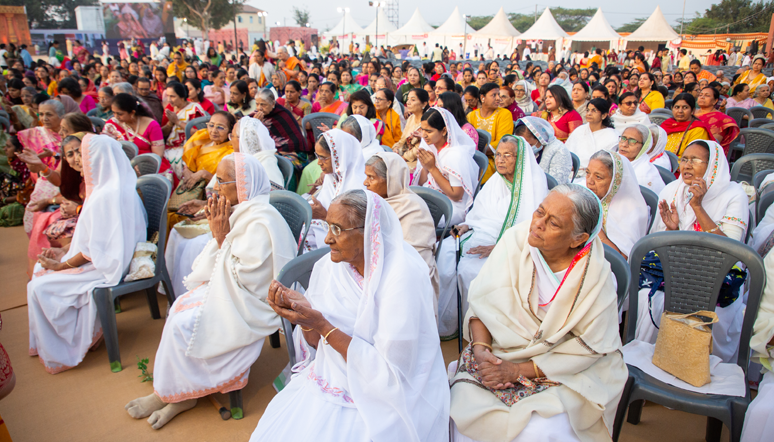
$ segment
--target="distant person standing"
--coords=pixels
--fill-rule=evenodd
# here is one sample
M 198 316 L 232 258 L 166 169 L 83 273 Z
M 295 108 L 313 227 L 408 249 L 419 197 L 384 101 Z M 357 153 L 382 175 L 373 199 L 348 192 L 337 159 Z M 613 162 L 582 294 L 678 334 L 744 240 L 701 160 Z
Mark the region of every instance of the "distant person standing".
M 432 53 L 431 61 L 435 62 L 444 60 L 443 59 L 443 52 L 438 43 L 436 43 Z

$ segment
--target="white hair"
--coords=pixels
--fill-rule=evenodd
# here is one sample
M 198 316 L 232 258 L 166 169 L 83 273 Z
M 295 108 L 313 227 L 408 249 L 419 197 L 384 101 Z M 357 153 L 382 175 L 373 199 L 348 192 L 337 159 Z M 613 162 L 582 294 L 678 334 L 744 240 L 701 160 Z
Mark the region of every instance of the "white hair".
M 64 117 L 65 113 L 65 109 L 64 106 L 61 101 L 54 99 L 50 99 L 41 103 L 39 106 L 52 106 L 59 117 L 60 118 Z
M 272 91 L 268 89 L 260 89 L 257 93 L 257 98 L 259 97 L 264 100 L 268 103 L 274 104 L 276 100 L 274 95 Z
M 112 89 L 115 96 L 116 95 L 120 93 L 127 93 L 131 95 L 134 95 L 134 90 L 131 84 L 127 82 L 120 82 L 122 83 L 117 83 L 114 85 L 112 85 Z
M 598 200 L 594 194 L 588 189 L 582 186 L 573 184 L 562 184 L 553 188 L 550 193 L 556 192 L 568 197 L 573 204 L 573 220 L 574 228 L 572 234 L 577 237 L 583 233 L 591 235 L 594 231 L 599 221 L 600 210 Z

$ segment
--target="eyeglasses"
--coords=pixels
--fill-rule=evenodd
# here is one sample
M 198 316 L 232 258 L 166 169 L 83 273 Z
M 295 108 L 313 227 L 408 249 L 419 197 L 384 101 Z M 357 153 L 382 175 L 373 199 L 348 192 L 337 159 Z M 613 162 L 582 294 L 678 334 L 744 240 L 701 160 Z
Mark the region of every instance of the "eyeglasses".
M 619 138 L 620 142 L 627 143 L 628 143 L 629 146 L 634 146 L 639 143 L 640 144 L 642 144 L 642 142 L 632 138 L 628 138 L 624 136 L 620 136 Z
M 221 178 L 216 176 L 216 180 L 219 185 L 223 185 L 227 184 L 236 183 L 236 181 L 225 181 L 225 182 L 220 179 Z
M 624 106 L 633 106 L 637 104 L 637 101 L 627 101 L 625 102 L 621 102 L 621 105 Z
M 494 155 L 495 159 L 499 159 L 501 158 L 505 160 L 508 160 L 515 157 L 515 155 L 511 153 L 499 153 L 499 152 Z
M 686 164 L 690 163 L 694 166 L 699 166 L 704 163 L 708 163 L 709 162 L 696 158 L 689 158 L 684 157 L 680 158 L 680 164 Z
M 328 156 L 317 155 L 318 160 L 320 160 L 324 162 L 328 161 L 328 160 L 332 157 Z
M 521 88 L 517 88 L 519 89 L 514 89 L 514 92 L 518 92 L 525 93 L 525 89 Z
M 206 127 L 210 130 L 225 131 L 229 130 L 224 126 L 212 123 L 207 123 Z
M 335 224 L 329 224 L 329 232 L 335 237 L 339 237 L 339 236 L 342 232 L 354 230 L 359 229 L 363 229 L 365 226 L 349 228 L 350 229 L 342 229 L 339 225 Z

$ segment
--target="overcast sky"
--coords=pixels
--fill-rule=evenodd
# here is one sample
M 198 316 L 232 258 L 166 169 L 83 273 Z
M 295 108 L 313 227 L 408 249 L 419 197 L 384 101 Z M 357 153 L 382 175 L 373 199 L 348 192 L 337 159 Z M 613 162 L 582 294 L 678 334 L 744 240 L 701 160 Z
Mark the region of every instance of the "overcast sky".
M 255 0 L 247 0 L 248 4 L 267 11 L 269 24 L 273 25 L 277 22 L 285 23 L 289 26 L 295 25 L 292 12 L 292 6 L 307 7 L 311 13 L 311 25 L 322 32 L 336 25 L 342 16 L 336 11 L 336 7 L 349 7 L 353 17 L 361 27 L 365 27 L 375 19 L 375 10 L 368 6 L 368 0 L 330 0 L 322 2 L 307 0 L 295 0 L 276 3 L 259 2 Z M 611 25 L 615 28 L 639 17 L 648 17 L 659 3 L 668 23 L 673 24 L 681 17 L 683 4 L 679 1 L 663 2 L 648 0 L 634 2 L 615 0 L 601 0 L 586 3 L 567 0 L 556 0 L 550 3 L 537 3 L 538 17 L 546 7 L 582 8 L 587 7 L 601 7 Z M 441 24 L 449 17 L 455 6 L 459 6 L 461 14 L 476 15 L 494 15 L 503 4 L 502 0 L 442 0 L 417 0 L 409 2 L 405 0 L 399 3 L 400 26 L 404 25 L 409 19 L 417 6 L 429 24 L 437 26 Z M 694 17 L 697 12 L 702 12 L 718 1 L 704 0 L 686 0 L 685 11 L 686 18 Z M 504 7 L 506 13 L 534 14 L 536 4 L 524 2 L 510 3 Z M 524 32 L 525 28 L 518 31 Z

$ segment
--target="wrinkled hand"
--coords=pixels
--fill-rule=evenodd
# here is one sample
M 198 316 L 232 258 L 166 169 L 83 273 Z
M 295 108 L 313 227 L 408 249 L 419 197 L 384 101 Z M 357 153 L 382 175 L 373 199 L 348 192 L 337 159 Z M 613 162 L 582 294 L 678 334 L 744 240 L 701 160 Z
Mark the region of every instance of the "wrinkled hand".
M 516 364 L 505 362 L 493 355 L 487 348 L 480 350 L 474 350 L 474 357 L 478 365 L 478 370 L 482 377 L 482 382 L 486 387 L 497 390 L 511 388 L 515 385 L 511 381 L 518 376 L 512 372 Z
M 659 210 L 663 221 L 668 230 L 679 230 L 679 216 L 678 211 L 674 202 L 668 205 L 664 199 L 659 202 Z
M 327 209 L 313 196 L 311 196 L 310 203 L 312 210 L 312 218 L 314 219 L 325 220 L 327 217 Z
M 213 237 L 217 240 L 219 247 L 221 246 L 227 235 L 230 231 L 230 224 L 229 220 L 231 212 L 231 204 L 225 196 L 217 195 L 209 199 L 205 208 L 205 214 L 208 220 Z
M 203 177 L 202 171 L 194 173 L 189 172 L 187 175 L 184 174 L 183 182 L 184 190 L 188 190 L 194 187 Z
M 330 130 L 332 129 L 325 124 L 324 123 L 320 123 L 317 127 L 318 130 L 324 133 Z
M 296 291 L 288 288 L 278 281 L 274 280 L 270 285 L 267 300 L 272 307 L 279 314 L 278 309 L 291 309 L 292 303 L 295 302 L 311 309 L 311 304 L 303 295 Z
M 37 155 L 39 159 L 40 158 L 47 158 L 55 156 L 55 153 L 51 150 L 47 148 L 44 148 L 41 153 Z
M 460 237 L 465 233 L 470 230 L 469 226 L 468 225 L 462 224 L 463 225 L 459 225 L 453 226 L 451 230 L 453 234 L 459 237 Z
M 689 204 L 694 210 L 694 211 L 698 210 L 701 206 L 703 199 L 706 194 L 708 189 L 705 180 L 702 178 L 694 178 L 690 187 L 690 191 L 694 194 Z
M 259 109 L 255 111 L 252 117 L 253 118 L 263 121 L 265 117 L 265 115 L 263 111 Z
M 31 173 L 39 173 L 47 168 L 46 166 L 38 156 L 32 149 L 26 148 L 21 152 L 17 152 L 16 155 L 20 160 L 26 163 Z
M 185 215 L 192 215 L 198 212 L 207 205 L 207 200 L 191 200 L 179 205 L 178 212 Z
M 38 212 L 44 210 L 50 205 L 50 201 L 48 200 L 40 200 L 33 203 L 29 203 L 27 206 L 27 210 L 31 212 Z
M 273 299 L 271 296 L 272 292 L 270 286 L 270 295 L 267 299 L 269 304 L 275 311 L 279 315 L 304 329 L 309 329 L 321 331 L 326 326 L 327 322 L 322 313 L 312 308 L 308 301 L 303 301 L 299 299 L 288 300 L 284 299 L 285 306 L 275 303 L 275 301 L 281 301 L 287 289 L 278 289 L 279 293 L 275 291 Z
M 77 215 L 77 210 L 78 204 L 72 201 L 68 200 L 64 200 L 64 201 L 60 203 L 60 211 L 63 219 L 71 218 Z
M 436 160 L 434 155 L 430 152 L 424 149 L 418 149 L 417 156 L 423 168 L 429 172 L 436 167 Z
M 62 263 L 57 260 L 52 259 L 47 257 L 42 254 L 38 254 L 38 261 L 44 269 L 49 270 L 53 270 L 55 271 L 60 269 Z
M 495 246 L 494 245 L 490 246 L 478 246 L 472 248 L 466 253 L 472 255 L 480 255 L 479 258 L 481 259 L 488 258 Z
M 43 248 L 41 254 L 39 255 L 52 260 L 56 260 L 58 263 L 61 259 L 65 254 L 65 250 L 61 248 Z

